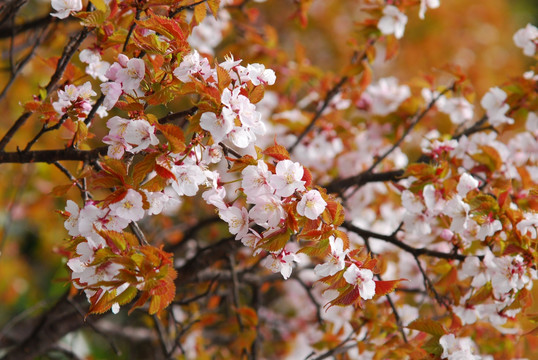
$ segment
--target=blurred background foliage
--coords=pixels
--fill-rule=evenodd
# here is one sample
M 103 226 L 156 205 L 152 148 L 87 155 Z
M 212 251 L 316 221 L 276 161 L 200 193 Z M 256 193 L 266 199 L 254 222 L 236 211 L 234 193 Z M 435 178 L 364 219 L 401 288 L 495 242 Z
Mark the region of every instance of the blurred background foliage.
M 528 61 L 513 44 L 512 35 L 520 28 L 538 19 L 538 3 L 534 0 L 442 0 L 440 9 L 428 10 L 425 21 L 418 19 L 418 6 L 416 13 L 407 12 L 409 19 L 398 55 L 388 62 L 376 62 L 374 73 L 376 77 L 396 76 L 402 81 L 409 81 L 425 74 L 439 76 L 440 68 L 449 63 L 458 64 L 469 77 L 478 94 L 483 95 L 489 87 L 502 84 L 525 71 Z M 55 210 L 65 208 L 65 200 L 52 195 L 54 186 L 68 184 L 67 178 L 55 166 L 44 164 L 1 164 L 0 199 L 0 329 L 4 327 L 14 316 L 26 316 L 51 303 L 68 289 L 65 262 L 60 250 L 67 233 L 63 226 L 63 220 Z M 269 0 L 265 3 L 248 5 L 259 10 L 259 23 L 269 24 L 270 28 L 263 29 L 278 56 L 293 58 L 302 52 L 313 67 L 335 72 L 349 63 L 352 53 L 351 42 L 361 40 L 361 35 L 355 31 L 355 23 L 368 18 L 352 1 L 314 1 L 309 11 L 309 24 L 304 28 L 295 20 L 290 20 L 295 10 L 291 0 Z M 46 60 L 52 56 L 59 56 L 70 32 L 78 27 L 77 21 L 69 20 L 53 26 L 43 45 L 4 98 L 0 100 L 1 114 L 0 131 L 3 135 L 22 111 L 21 105 L 39 91 L 37 85 L 45 86 L 54 69 Z M 11 45 L 9 38 L 0 39 L 0 89 L 9 81 L 9 47 L 13 46 L 18 57 L 23 57 L 37 34 L 30 34 Z M 233 29 L 223 42 L 217 55 L 221 58 L 230 51 L 238 58 L 250 58 L 256 51 L 255 46 L 249 46 L 250 39 L 241 39 L 241 29 Z M 18 13 L 21 22 L 47 15 L 50 10 L 49 1 L 29 1 Z M 29 121 L 14 137 L 6 150 L 15 151 L 17 145 L 24 146 L 42 125 L 37 121 Z M 58 148 L 57 131 L 43 137 L 35 146 L 35 150 Z M 94 358 L 106 358 L 110 347 L 106 344 L 95 354 Z M 90 344 L 104 342 L 97 333 L 88 337 Z M 65 164 L 73 173 L 77 173 L 79 164 Z M 69 196 L 75 200 L 80 201 L 78 192 L 70 189 Z M 171 224 L 154 222 L 153 226 L 170 226 Z M 124 353 L 123 358 L 129 358 L 129 354 Z M 67 340 L 77 341 L 76 337 Z

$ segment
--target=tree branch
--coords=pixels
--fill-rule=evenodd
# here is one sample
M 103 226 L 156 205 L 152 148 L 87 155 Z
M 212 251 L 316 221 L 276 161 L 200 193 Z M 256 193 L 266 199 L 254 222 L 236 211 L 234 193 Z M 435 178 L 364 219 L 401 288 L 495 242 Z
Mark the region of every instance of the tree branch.
M 462 261 L 465 260 L 466 256 L 461 254 L 453 253 L 446 253 L 428 249 L 424 248 L 415 248 L 401 241 L 396 238 L 395 234 L 390 235 L 386 235 L 380 234 L 363 229 L 353 225 L 349 222 L 345 222 L 341 225 L 348 230 L 353 232 L 359 235 L 364 238 L 372 238 L 381 240 L 392 244 L 407 252 L 411 253 L 412 255 L 417 257 L 423 255 L 450 260 L 458 260 Z
M 72 148 L 68 148 L 59 150 L 48 150 L 7 152 L 0 152 L 0 163 L 31 163 L 38 162 L 53 163 L 57 161 L 78 161 L 91 162 L 99 158 L 99 156 L 107 154 L 108 148 L 109 147 L 105 146 L 90 150 L 80 150 Z
M 316 112 L 310 123 L 308 125 L 298 137 L 295 142 L 292 146 L 288 148 L 288 152 L 292 153 L 295 148 L 302 140 L 313 128 L 318 119 L 320 118 L 323 112 L 327 107 L 332 99 L 338 94 L 342 86 L 347 82 L 348 78 L 349 77 L 345 76 L 326 94 L 324 101 L 322 105 Z

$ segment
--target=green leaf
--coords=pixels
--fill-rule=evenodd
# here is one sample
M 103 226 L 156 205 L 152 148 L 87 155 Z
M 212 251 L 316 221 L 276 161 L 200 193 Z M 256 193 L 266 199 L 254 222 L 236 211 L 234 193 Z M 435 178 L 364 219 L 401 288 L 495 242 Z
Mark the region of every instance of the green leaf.
M 421 331 L 432 335 L 441 336 L 445 335 L 447 332 L 441 324 L 431 319 L 417 319 L 408 325 L 407 328 Z

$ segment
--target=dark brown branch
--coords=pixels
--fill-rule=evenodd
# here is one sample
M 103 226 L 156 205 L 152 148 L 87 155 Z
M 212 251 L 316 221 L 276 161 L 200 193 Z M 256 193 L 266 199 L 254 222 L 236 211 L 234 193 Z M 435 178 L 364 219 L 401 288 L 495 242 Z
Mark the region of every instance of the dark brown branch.
M 63 296 L 54 306 L 43 314 L 35 326 L 35 319 L 32 318 L 18 326 L 19 331 L 26 332 L 25 340 L 21 342 L 6 353 L 2 360 L 31 360 L 45 353 L 51 348 L 66 334 L 76 330 L 87 325 L 83 320 L 83 316 L 80 315 L 76 308 L 72 306 L 71 301 L 76 303 L 81 310 L 88 311 L 88 304 L 85 294 L 80 294 L 70 301 L 67 295 Z M 96 320 L 99 316 L 92 316 Z
M 407 136 L 414 128 L 425 116 L 429 111 L 442 96 L 448 92 L 454 90 L 455 83 L 451 85 L 451 86 L 445 89 L 430 101 L 430 102 L 423 111 L 416 115 L 415 114 L 415 119 L 411 122 L 410 126 L 406 129 L 400 138 L 395 142 L 391 148 L 387 150 L 384 154 L 377 158 L 367 171 L 367 172 L 371 172 L 378 165 L 397 148 L 398 148 L 403 141 Z
M 333 98 L 339 93 L 342 86 L 347 82 L 348 78 L 347 76 L 344 76 L 326 95 L 321 107 L 317 110 L 312 119 L 308 125 L 298 137 L 294 144 L 287 149 L 290 154 L 295 148 L 302 140 L 313 128 L 318 119 L 319 119 L 324 111 L 328 106 Z
M 359 235 L 364 238 L 372 238 L 381 240 L 390 243 L 411 254 L 417 257 L 423 255 L 450 260 L 458 260 L 462 261 L 465 260 L 466 256 L 461 254 L 453 253 L 449 253 L 441 252 L 424 248 L 415 248 L 397 239 L 395 234 L 385 235 L 377 233 L 357 227 L 348 222 L 343 222 L 342 227 Z
M 60 80 L 70 60 L 83 41 L 92 30 L 84 27 L 80 32 L 70 38 L 70 40 L 64 49 L 63 53 L 58 61 L 56 69 L 45 89 L 47 95 L 56 89 L 58 81 Z M 24 124 L 31 115 L 31 112 L 25 112 L 19 117 L 0 141 L 0 151 L 3 151 L 13 136 Z
M 57 161 L 78 161 L 91 162 L 97 159 L 102 155 L 106 155 L 108 148 L 109 147 L 105 146 L 90 150 L 80 150 L 72 148 L 69 148 L 57 150 L 48 150 L 30 151 L 24 152 L 20 151 L 16 152 L 0 152 L 0 163 L 29 163 L 38 162 L 53 163 Z
M 401 179 L 404 174 L 404 170 L 400 169 L 401 170 L 395 170 L 384 172 L 377 173 L 373 173 L 369 171 L 366 171 L 354 176 L 342 179 L 337 179 L 325 186 L 328 192 L 337 192 L 342 193 L 346 189 L 352 186 L 357 186 L 359 187 L 372 182 L 384 182 L 397 181 Z
M 142 13 L 142 8 L 140 7 L 139 6 L 136 10 L 135 18 L 128 31 L 128 33 L 125 40 L 122 51 L 125 52 L 129 42 L 131 36 L 136 26 L 136 21 L 140 19 L 141 11 Z
M 8 38 L 12 36 L 12 34 L 16 36 L 17 35 L 27 31 L 33 30 L 37 30 L 48 25 L 53 22 L 58 21 L 58 19 L 47 14 L 43 17 L 28 21 L 28 22 L 16 25 L 13 27 L 7 26 L 0 28 L 0 39 Z M 74 20 L 74 18 L 63 19 L 62 21 Z
M 179 13 L 185 10 L 190 10 L 194 9 L 195 6 L 202 4 L 208 1 L 209 0 L 201 0 L 199 1 L 189 5 L 185 5 L 180 7 L 173 11 L 169 12 L 168 18 L 172 18 Z
M 187 117 L 192 116 L 197 112 L 198 108 L 198 107 L 194 106 L 186 110 L 174 113 L 167 115 L 162 118 L 159 119 L 159 123 L 162 124 L 168 123 L 172 122 L 185 120 Z

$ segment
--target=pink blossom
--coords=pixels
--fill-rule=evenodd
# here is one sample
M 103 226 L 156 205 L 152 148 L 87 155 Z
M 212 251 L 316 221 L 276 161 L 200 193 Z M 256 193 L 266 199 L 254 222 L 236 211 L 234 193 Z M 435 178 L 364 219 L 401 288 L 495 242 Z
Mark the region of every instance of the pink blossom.
M 297 211 L 299 215 L 304 216 L 314 221 L 318 216 L 322 214 L 327 204 L 320 194 L 318 190 L 310 190 L 302 196 L 301 200 L 297 204 Z
M 194 49 L 192 52 L 183 57 L 182 61 L 179 66 L 173 72 L 176 77 L 181 81 L 185 83 L 192 82 L 191 77 L 200 76 L 206 81 L 212 74 L 212 70 L 207 59 L 203 57 Z
M 127 91 L 126 92 L 134 90 L 138 88 L 142 79 L 144 78 L 145 70 L 145 64 L 143 60 L 137 58 L 133 58 L 128 60 L 125 67 L 117 71 L 115 81 L 121 83 L 123 91 Z
M 137 153 L 147 148 L 151 145 L 155 146 L 155 145 L 159 144 L 159 141 L 155 134 L 155 127 L 145 120 L 141 119 L 137 120 L 132 120 L 128 122 L 124 134 L 125 141 L 130 144 L 138 146 L 131 149 L 126 149 L 132 153 Z
M 282 219 L 286 217 L 286 213 L 282 207 L 282 203 L 279 197 L 272 195 L 261 195 L 256 198 L 256 205 L 250 209 L 249 214 L 250 218 L 257 224 L 264 227 L 275 227 L 279 224 Z
M 102 93 L 106 96 L 103 102 L 103 106 L 108 110 L 111 110 L 115 105 L 119 99 L 123 92 L 122 88 L 120 83 L 112 82 L 107 82 L 100 85 Z

